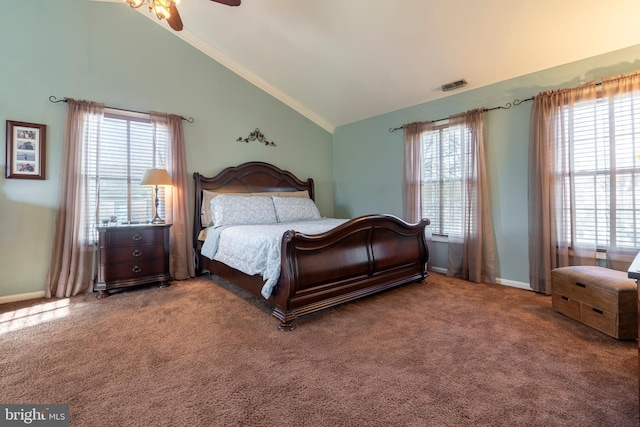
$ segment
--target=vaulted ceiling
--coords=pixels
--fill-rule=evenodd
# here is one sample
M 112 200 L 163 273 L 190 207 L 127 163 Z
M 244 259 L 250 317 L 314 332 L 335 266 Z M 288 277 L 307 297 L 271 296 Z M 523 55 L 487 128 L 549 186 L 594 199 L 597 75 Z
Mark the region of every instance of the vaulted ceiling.
M 276 97 L 330 132 L 338 126 L 541 70 L 627 47 L 640 44 L 640 0 L 611 0 L 604 2 L 577 0 L 244 0 L 240 7 L 230 7 L 207 0 L 182 0 L 178 7 L 185 29 L 175 34 L 254 84 Z M 441 84 L 465 78 L 468 86 L 451 92 L 441 92 Z M 112 6 L 129 7 L 121 0 Z M 155 21 L 170 31 L 165 21 Z M 153 18 L 145 9 L 141 8 L 139 12 Z

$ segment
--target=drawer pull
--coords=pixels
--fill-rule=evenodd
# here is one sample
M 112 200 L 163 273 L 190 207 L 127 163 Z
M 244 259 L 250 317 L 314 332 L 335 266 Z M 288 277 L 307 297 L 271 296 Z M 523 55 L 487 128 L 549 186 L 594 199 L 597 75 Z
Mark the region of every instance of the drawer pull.
M 138 266 L 137 265 L 132 268 L 132 272 L 137 273 L 139 273 L 143 270 Z
M 142 255 L 142 253 L 139 249 L 135 249 L 132 254 L 134 257 L 138 257 Z
M 142 239 L 142 235 L 138 233 L 137 233 L 132 236 L 132 238 L 133 240 L 138 241 Z
M 603 314 L 603 311 L 599 309 L 595 308 L 592 308 L 593 311 L 599 314 Z
M 586 288 L 586 285 L 581 283 L 576 282 L 576 284 L 575 282 L 576 286 L 583 287 L 581 288 Z
M 562 299 L 566 301 L 568 301 L 571 299 L 567 298 L 569 297 L 561 296 L 561 300 Z

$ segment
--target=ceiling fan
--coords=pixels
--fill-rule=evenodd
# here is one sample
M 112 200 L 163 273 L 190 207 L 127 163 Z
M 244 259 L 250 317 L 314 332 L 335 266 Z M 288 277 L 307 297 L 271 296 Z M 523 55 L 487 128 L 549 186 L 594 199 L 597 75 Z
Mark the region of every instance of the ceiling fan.
M 176 31 L 181 31 L 183 28 L 183 24 L 177 9 L 177 5 L 180 0 L 126 0 L 124 1 L 133 8 L 140 8 L 145 2 L 148 6 L 150 12 L 154 12 L 155 14 L 160 20 L 165 19 L 171 28 Z M 211 1 L 230 6 L 238 6 L 241 4 L 241 0 L 211 0 Z

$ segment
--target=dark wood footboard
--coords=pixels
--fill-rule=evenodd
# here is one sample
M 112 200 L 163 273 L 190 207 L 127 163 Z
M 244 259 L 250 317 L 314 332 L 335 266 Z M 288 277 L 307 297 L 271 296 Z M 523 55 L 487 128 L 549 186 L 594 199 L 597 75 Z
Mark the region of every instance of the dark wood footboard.
M 281 320 L 280 329 L 287 330 L 292 328 L 292 320 L 299 316 L 369 295 L 413 281 L 423 280 L 426 276 L 426 265 L 429 254 L 425 239 L 425 226 L 430 223 L 426 219 L 413 226 L 396 217 L 388 215 L 370 215 L 354 219 L 326 233 L 311 236 L 292 231 L 285 233 L 282 244 L 282 267 L 279 281 L 274 292 L 276 306 L 273 314 Z

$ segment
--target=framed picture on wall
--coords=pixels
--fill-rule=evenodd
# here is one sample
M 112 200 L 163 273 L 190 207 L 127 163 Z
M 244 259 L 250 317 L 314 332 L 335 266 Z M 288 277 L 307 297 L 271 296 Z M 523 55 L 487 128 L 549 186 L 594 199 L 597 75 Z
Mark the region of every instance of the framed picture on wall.
M 46 153 L 46 125 L 6 120 L 6 178 L 25 179 L 32 179 L 45 180 Z

